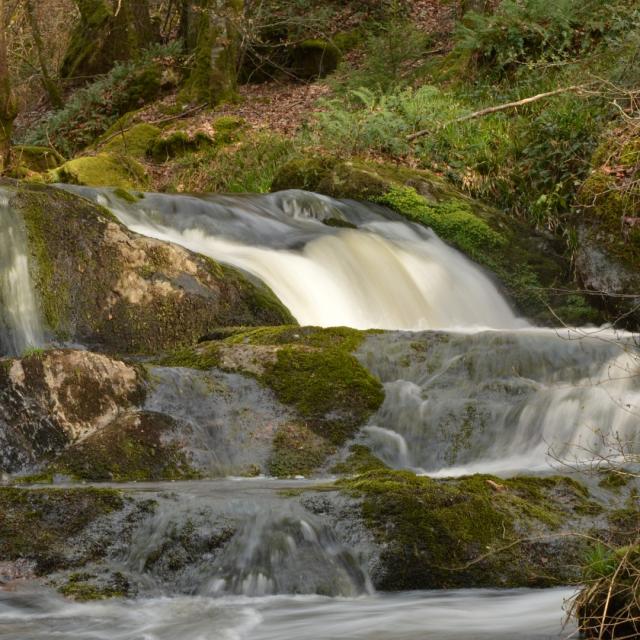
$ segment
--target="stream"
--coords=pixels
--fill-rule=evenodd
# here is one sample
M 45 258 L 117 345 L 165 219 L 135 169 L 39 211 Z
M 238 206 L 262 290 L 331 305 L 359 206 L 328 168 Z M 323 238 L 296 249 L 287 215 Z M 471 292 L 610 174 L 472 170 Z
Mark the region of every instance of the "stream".
M 111 190 L 64 186 L 110 209 L 131 231 L 182 246 L 238 268 L 268 284 L 301 324 L 389 330 L 366 338 L 356 355 L 385 386 L 385 402 L 357 437 L 390 466 L 440 478 L 479 472 L 508 475 L 520 472 L 550 473 L 554 457 L 588 464 L 588 455 L 610 455 L 612 438 L 620 438 L 635 450 L 638 417 L 630 407 L 640 406 L 640 387 L 630 352 L 634 337 L 604 329 L 542 329 L 516 316 L 490 276 L 425 228 L 408 222 L 384 208 L 298 192 L 253 196 L 178 196 L 147 194 L 136 202 L 125 202 Z M 138 598 L 75 603 L 30 582 L 0 592 L 0 637 L 7 640 L 334 640 L 536 640 L 569 637 L 574 627 L 563 627 L 563 606 L 573 589 L 506 590 L 376 593 L 370 584 L 366 545 L 356 549 L 338 541 L 335 530 L 348 524 L 313 513 L 302 500 L 282 500 L 280 489 L 310 488 L 302 481 L 225 480 L 123 487 L 135 494 L 151 494 L 159 507 L 140 526 L 131 543 L 111 554 L 110 565 L 137 586 Z M 0 194 L 0 303 L 1 351 L 17 354 L 46 344 L 29 280 L 24 234 Z M 192 422 L 195 430 L 220 408 L 186 394 L 200 374 L 181 370 L 156 371 L 156 377 L 166 384 L 148 398 L 148 407 Z M 225 536 L 225 522 L 233 522 L 235 534 L 222 553 L 213 552 L 200 562 L 175 569 L 155 560 L 166 543 L 187 521 L 203 536 Z M 220 473 L 233 453 L 233 441 L 218 440 L 215 454 L 230 452 L 212 461 L 212 470 Z M 228 376 L 244 401 L 259 402 L 261 396 L 250 383 Z

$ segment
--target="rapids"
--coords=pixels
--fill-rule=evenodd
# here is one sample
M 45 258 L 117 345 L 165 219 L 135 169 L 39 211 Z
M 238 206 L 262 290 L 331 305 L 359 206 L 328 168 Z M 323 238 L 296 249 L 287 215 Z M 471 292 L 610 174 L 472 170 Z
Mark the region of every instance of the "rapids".
M 562 628 L 562 605 L 572 592 L 566 589 L 497 591 L 481 590 L 443 592 L 414 592 L 369 595 L 354 599 L 317 596 L 226 597 L 217 598 L 175 596 L 151 598 L 133 601 L 119 600 L 81 604 L 71 602 L 43 590 L 32 588 L 10 593 L 0 593 L 0 626 L 3 639 L 50 640 L 54 638 L 81 640 L 259 640 L 336 640 L 516 640 L 549 640 L 569 636 L 573 628 Z

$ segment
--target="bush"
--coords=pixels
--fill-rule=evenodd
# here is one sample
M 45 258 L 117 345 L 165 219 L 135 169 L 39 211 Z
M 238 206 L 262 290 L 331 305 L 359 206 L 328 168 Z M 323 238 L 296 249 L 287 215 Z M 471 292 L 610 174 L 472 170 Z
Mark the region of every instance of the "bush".
M 541 63 L 552 63 L 589 54 L 597 44 L 604 40 L 609 44 L 623 37 L 640 16 L 638 9 L 621 0 L 553 0 L 503 0 L 494 14 L 486 15 L 473 12 L 468 13 L 458 29 L 455 53 L 467 57 L 476 65 L 500 74 L 509 72 L 520 66 Z
M 161 90 L 163 65 L 173 61 L 178 50 L 176 46 L 152 47 L 138 60 L 117 65 L 104 77 L 74 93 L 63 108 L 50 114 L 33 129 L 25 138 L 24 143 L 31 145 L 51 146 L 64 155 L 70 157 L 90 144 L 106 131 L 121 115 L 150 101 L 157 97 Z

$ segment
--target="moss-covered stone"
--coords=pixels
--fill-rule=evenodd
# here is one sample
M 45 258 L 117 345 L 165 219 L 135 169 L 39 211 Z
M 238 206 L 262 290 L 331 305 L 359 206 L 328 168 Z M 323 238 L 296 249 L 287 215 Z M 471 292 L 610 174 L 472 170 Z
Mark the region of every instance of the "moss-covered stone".
M 306 80 L 312 80 L 325 77 L 336 69 L 340 61 L 341 55 L 341 51 L 334 43 L 318 39 L 310 39 L 302 42 L 291 49 L 290 54 L 290 64 L 292 72 L 299 78 Z
M 95 584 L 96 575 L 84 572 L 75 572 L 70 575 L 65 583 L 58 588 L 59 592 L 66 597 L 79 602 L 84 602 L 129 596 L 129 583 L 126 577 L 120 572 L 115 572 L 107 584 Z
M 0 558 L 11 561 L 21 559 L 33 561 L 38 574 L 45 574 L 57 570 L 81 565 L 90 560 L 105 556 L 105 547 L 98 545 L 84 545 L 81 551 L 72 552 L 73 539 L 78 536 L 92 523 L 104 516 L 123 509 L 124 501 L 119 491 L 108 489 L 83 488 L 65 489 L 27 489 L 0 487 Z
M 349 454 L 344 461 L 335 464 L 331 470 L 334 473 L 348 475 L 362 474 L 374 470 L 387 469 L 387 465 L 374 455 L 369 448 L 363 445 L 352 445 L 349 450 Z
M 501 586 L 546 586 L 563 583 L 577 577 L 571 565 L 584 549 L 579 540 L 563 541 L 562 546 L 553 540 L 553 533 L 563 522 L 574 517 L 576 507 L 584 504 L 586 489 L 574 481 L 563 478 L 517 478 L 505 480 L 489 476 L 473 476 L 456 480 L 438 481 L 408 472 L 381 469 L 370 471 L 354 478 L 338 481 L 337 486 L 350 495 L 362 498 L 362 517 L 382 548 L 381 567 L 373 577 L 377 587 L 386 590 L 426 588 Z
M 152 124 L 140 123 L 127 128 L 123 128 L 120 132 L 116 130 L 108 136 L 103 136 L 107 141 L 101 146 L 105 151 L 118 154 L 130 156 L 136 158 L 143 158 L 152 149 L 154 144 L 161 134 L 161 130 Z
M 165 415 L 148 412 L 136 412 L 117 418 L 106 427 L 95 432 L 78 443 L 66 448 L 53 464 L 51 470 L 57 473 L 70 476 L 75 479 L 93 481 L 142 481 L 191 479 L 200 476 L 190 465 L 186 455 L 176 437 L 179 431 L 174 421 Z
M 49 170 L 54 169 L 64 162 L 64 158 L 59 153 L 53 149 L 48 147 L 44 147 L 23 145 L 16 145 L 12 147 L 12 163 L 18 167 L 24 167 L 29 170 L 35 172 L 45 172 Z
M 121 412 L 125 412 L 142 402 L 145 394 L 143 377 L 138 368 L 108 357 L 86 351 L 52 350 L 26 356 L 19 360 L 6 360 L 7 365 L 0 368 L 0 471 L 11 473 L 36 465 L 45 459 L 53 457 L 71 442 L 90 435 L 113 421 Z
M 67 162 L 49 173 L 51 182 L 56 182 L 97 187 L 104 186 L 118 187 L 126 189 L 143 189 L 147 183 L 147 178 L 145 168 L 133 158 L 126 155 L 114 153 L 100 153 L 94 156 L 79 157 Z
M 214 142 L 210 136 L 200 131 L 190 134 L 181 130 L 178 130 L 163 134 L 155 139 L 153 143 L 148 150 L 148 154 L 155 160 L 159 162 L 164 162 L 173 158 L 185 155 L 185 154 L 203 150 L 214 145 Z
M 298 419 L 287 424 L 274 435 L 272 455 L 268 464 L 270 473 L 279 476 L 306 475 L 322 466 L 326 459 L 351 437 L 379 407 L 383 400 L 382 386 L 359 362 L 353 354 L 365 336 L 364 332 L 346 328 L 327 329 L 291 326 L 239 330 L 221 335 L 219 339 L 190 348 L 180 350 L 160 362 L 165 366 L 184 366 L 203 369 L 214 367 L 230 371 L 237 371 L 253 377 L 274 392 L 277 399 L 294 410 Z
M 155 352 L 193 343 L 216 327 L 292 323 L 292 317 L 267 287 L 249 279 L 239 271 L 191 253 L 179 247 L 132 234 L 116 221 L 111 213 L 81 197 L 58 189 L 22 185 L 12 196 L 12 205 L 24 216 L 32 261 L 33 277 L 48 327 L 57 337 L 74 340 L 100 348 L 126 352 Z
M 562 249 L 553 239 L 532 230 L 510 216 L 467 197 L 432 172 L 399 166 L 355 160 L 348 162 L 329 157 L 306 157 L 289 162 L 282 167 L 271 184 L 274 191 L 295 188 L 318 192 L 336 198 L 374 201 L 385 205 L 411 220 L 430 226 L 443 239 L 495 274 L 521 313 L 544 324 L 556 324 L 558 315 L 562 321 L 581 324 L 602 320 L 598 310 L 581 294 L 566 295 L 563 291 L 575 289 L 569 264 L 562 256 Z
M 578 202 L 573 221 L 577 229 L 577 238 L 575 244 L 575 267 L 584 287 L 605 294 L 602 298 L 602 303 L 612 317 L 625 316 L 625 321 L 635 327 L 640 326 L 640 315 L 637 311 L 637 299 L 623 297 L 637 294 L 640 288 L 640 190 L 638 178 L 640 174 L 640 138 L 636 130 L 630 126 L 607 133 L 592 160 L 593 171 L 579 189 Z

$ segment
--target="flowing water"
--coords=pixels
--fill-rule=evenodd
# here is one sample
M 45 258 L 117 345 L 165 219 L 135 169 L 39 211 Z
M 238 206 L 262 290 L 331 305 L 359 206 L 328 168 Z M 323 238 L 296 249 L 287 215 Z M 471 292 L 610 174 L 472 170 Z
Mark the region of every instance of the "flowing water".
M 27 349 L 43 346 L 44 338 L 40 317 L 29 273 L 27 241 L 23 222 L 20 217 L 9 205 L 9 194 L 0 188 L 0 355 L 19 355 Z
M 73 187 L 76 191 L 110 208 L 127 227 L 140 234 L 175 243 L 246 271 L 263 280 L 289 309 L 301 325 L 330 326 L 348 326 L 361 329 L 469 329 L 483 327 L 513 329 L 526 326 L 526 322 L 516 318 L 490 279 L 465 257 L 442 242 L 429 229 L 404 221 L 387 209 L 353 202 L 340 202 L 312 194 L 294 191 L 262 196 L 209 197 L 201 198 L 152 194 L 136 203 L 125 202 L 109 192 Z M 359 227 L 352 229 L 329 226 L 322 221 L 337 221 Z
M 426 229 L 406 221 L 384 208 L 296 192 L 257 196 L 190 197 L 147 194 L 135 203 L 125 202 L 108 189 L 64 187 L 110 208 L 127 227 L 138 233 L 180 245 L 236 267 L 267 283 L 301 324 L 392 330 L 367 337 L 356 356 L 384 383 L 386 400 L 358 437 L 390 465 L 438 476 L 480 472 L 550 471 L 553 457 L 578 461 L 611 454 L 617 443 L 635 451 L 640 389 L 635 338 L 603 330 L 538 330 L 516 316 L 489 276 Z M 378 595 L 372 588 L 366 534 L 352 535 L 348 503 L 337 517 L 298 500 L 282 500 L 277 491 L 294 488 L 284 481 L 264 480 L 235 482 L 231 480 L 131 488 L 152 493 L 157 505 L 137 528 L 131 542 L 124 541 L 110 553 L 110 567 L 135 585 L 139 598 L 82 604 L 66 601 L 49 591 L 28 585 L 0 593 L 0 637 L 5 639 L 155 640 L 298 639 L 427 640 L 536 639 L 565 637 L 573 629 L 562 629 L 562 606 L 569 590 L 417 592 Z M 196 444 L 191 454 L 210 459 L 210 468 L 220 474 L 254 457 L 261 446 L 257 422 L 232 422 L 248 407 L 262 406 L 262 422 L 273 424 L 287 416 L 272 412 L 255 382 L 235 375 L 157 368 L 153 374 L 160 383 L 148 397 L 146 409 L 165 413 L 190 425 Z M 4 199 L 0 205 L 0 350 L 14 354 L 43 340 L 29 277 L 24 232 Z M 218 384 L 231 391 L 214 397 L 207 391 Z

